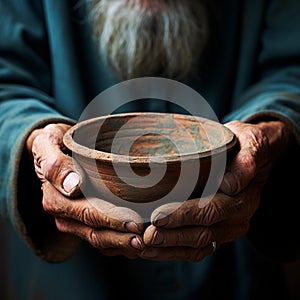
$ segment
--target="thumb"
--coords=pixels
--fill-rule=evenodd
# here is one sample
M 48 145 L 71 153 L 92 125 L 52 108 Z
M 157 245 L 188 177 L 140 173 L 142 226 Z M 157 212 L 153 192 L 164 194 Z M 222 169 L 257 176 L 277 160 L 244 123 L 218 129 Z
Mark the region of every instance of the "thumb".
M 235 156 L 231 158 L 226 168 L 226 172 L 224 176 L 220 186 L 220 190 L 226 194 L 231 196 L 237 194 L 247 187 L 256 175 L 257 171 L 258 161 L 258 148 L 256 145 L 254 137 L 255 135 L 252 126 L 238 121 L 233 121 L 225 125 L 237 136 L 239 143 L 239 149 Z
M 29 137 L 27 145 L 31 146 L 30 152 L 32 153 L 34 160 L 34 165 L 36 173 L 42 182 L 48 181 L 59 191 L 64 195 L 69 197 L 78 196 L 81 192 L 80 187 L 82 183 L 82 172 L 80 172 L 78 167 L 74 162 L 72 158 L 63 152 L 64 148 L 63 141 L 63 136 L 70 126 L 65 124 L 50 124 L 43 128 L 37 130 L 32 133 L 33 138 Z

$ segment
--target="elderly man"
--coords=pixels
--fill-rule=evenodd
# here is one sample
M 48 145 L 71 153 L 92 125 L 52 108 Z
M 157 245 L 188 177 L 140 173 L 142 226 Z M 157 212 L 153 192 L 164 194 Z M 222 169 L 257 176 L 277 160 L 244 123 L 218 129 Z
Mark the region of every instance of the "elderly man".
M 6 269 L 4 297 L 16 299 L 58 299 L 116 299 L 138 295 L 139 299 L 257 299 L 261 297 L 287 297 L 279 261 L 299 258 L 299 247 L 295 235 L 295 180 L 290 173 L 289 164 L 299 165 L 299 158 L 293 155 L 299 153 L 300 129 L 300 42 L 298 38 L 300 5 L 299 1 L 236 1 L 125 0 L 69 1 L 1 1 L 0 63 L 1 205 L 6 240 L 4 244 Z M 96 210 L 80 192 L 82 179 L 64 150 L 62 138 L 67 129 L 76 121 L 89 101 L 106 88 L 122 80 L 147 76 L 167 77 L 183 82 L 203 94 L 221 121 L 237 135 L 240 150 L 228 164 L 219 191 L 205 208 L 199 208 L 198 199 L 187 200 L 176 210 L 171 210 L 174 202 L 152 211 L 150 226 L 144 228 L 143 219 L 135 212 L 125 207 L 113 207 L 102 198 Z M 177 111 L 167 102 L 146 99 L 122 107 L 122 111 Z

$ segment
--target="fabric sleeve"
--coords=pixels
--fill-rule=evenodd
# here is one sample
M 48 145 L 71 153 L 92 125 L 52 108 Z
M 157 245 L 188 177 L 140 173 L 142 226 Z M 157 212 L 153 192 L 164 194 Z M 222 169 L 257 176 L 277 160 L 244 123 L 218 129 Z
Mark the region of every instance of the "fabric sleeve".
M 60 233 L 56 230 L 53 218 L 42 210 L 42 196 L 39 182 L 34 172 L 33 165 L 25 148 L 26 139 L 32 130 L 50 123 L 63 122 L 73 125 L 74 121 L 55 110 L 55 100 L 51 92 L 51 65 L 46 32 L 43 20 L 43 12 L 42 1 L 10 1 L 0 0 L 0 8 L 0 135 L 0 215 L 3 220 L 10 221 L 25 243 L 34 250 L 37 255 L 48 261 L 54 262 L 66 259 L 74 250 L 77 244 L 77 239 L 65 234 Z
M 300 41 L 299 37 L 300 27 L 300 2 L 296 0 L 287 1 L 276 0 L 267 2 L 265 17 L 262 23 L 262 29 L 258 45 L 257 65 L 252 84 L 242 93 L 237 95 L 232 107 L 232 112 L 224 118 L 224 123 L 235 119 L 250 122 L 273 119 L 281 120 L 286 123 L 294 134 L 294 139 L 283 157 L 274 165 L 269 179 L 262 194 L 261 205 L 253 218 L 248 236 L 255 246 L 268 257 L 281 261 L 288 261 L 300 258 L 300 244 L 298 231 L 300 224 L 298 213 L 296 208 L 300 199 L 298 188 L 299 183 L 300 155 L 300 52 Z

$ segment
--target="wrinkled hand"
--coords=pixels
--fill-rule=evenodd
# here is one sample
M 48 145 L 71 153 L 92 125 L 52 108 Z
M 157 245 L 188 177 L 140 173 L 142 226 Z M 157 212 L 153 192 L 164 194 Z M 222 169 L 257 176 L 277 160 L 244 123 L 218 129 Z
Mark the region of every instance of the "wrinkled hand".
M 71 234 L 85 240 L 95 247 L 99 249 L 103 254 L 112 256 L 117 255 L 124 255 L 130 258 L 137 257 L 143 246 L 142 240 L 140 236 L 143 229 L 143 219 L 135 212 L 127 208 L 121 207 L 117 207 L 112 204 L 100 199 L 93 198 L 87 199 L 80 195 L 80 185 L 83 180 L 73 163 L 72 158 L 64 153 L 63 136 L 70 126 L 65 124 L 50 124 L 41 129 L 34 130 L 27 141 L 27 148 L 34 158 L 34 165 L 36 173 L 42 182 L 43 200 L 43 206 L 46 212 L 54 216 L 55 222 L 59 231 Z
M 261 191 L 268 177 L 272 163 L 284 150 L 288 143 L 289 133 L 282 122 L 277 121 L 254 124 L 248 124 L 236 121 L 226 124 L 237 136 L 240 146 L 239 151 L 229 164 L 219 191 L 206 206 L 201 207 L 199 199 L 186 200 L 183 204 L 177 203 L 170 203 L 157 208 L 151 215 L 152 224 L 146 230 L 144 234 L 144 241 L 146 248 L 141 252 L 141 257 L 152 260 L 178 260 L 199 261 L 213 252 L 212 242 L 216 241 L 217 247 L 247 233 L 249 226 L 249 222 L 259 205 Z

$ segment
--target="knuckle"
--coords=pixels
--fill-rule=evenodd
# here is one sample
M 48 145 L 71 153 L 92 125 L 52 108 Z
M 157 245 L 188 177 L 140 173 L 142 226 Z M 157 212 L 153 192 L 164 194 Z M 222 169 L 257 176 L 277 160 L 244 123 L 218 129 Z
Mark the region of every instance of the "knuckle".
M 196 218 L 197 215 L 194 212 L 192 208 L 188 207 L 183 207 L 183 209 L 177 211 L 179 212 L 178 217 L 180 224 L 185 224 Z
M 259 127 L 253 127 L 253 143 L 254 147 L 255 147 L 259 150 L 269 146 L 269 141 L 267 137 Z
M 80 218 L 82 221 L 84 223 L 91 226 L 97 226 L 99 222 L 98 221 L 93 210 L 94 209 L 88 208 L 90 207 L 86 207 L 82 210 Z
M 60 158 L 56 156 L 50 155 L 52 156 L 48 156 L 46 159 L 45 158 L 41 164 L 44 175 L 47 180 L 51 181 L 56 178 L 61 169 L 62 162 Z
M 100 220 L 97 222 L 102 224 L 101 225 L 107 228 L 113 228 L 114 230 L 115 226 L 113 226 L 113 223 L 111 219 L 108 215 L 103 215 L 100 222 Z M 123 228 L 125 226 L 124 224 Z
M 42 205 L 44 210 L 48 213 L 52 215 L 59 216 L 67 216 L 66 207 L 60 200 L 59 202 L 59 198 L 48 194 L 49 193 L 44 193 L 42 201 Z
M 249 152 L 250 151 L 242 151 L 240 157 L 240 163 L 243 167 L 243 169 L 248 169 L 246 170 L 255 172 L 254 171 L 256 168 L 256 164 L 255 157 L 253 151 Z M 235 170 L 235 172 L 239 173 L 241 168 L 240 169 L 240 164 L 238 170 Z
M 64 207 L 61 205 L 54 205 L 58 202 L 52 201 L 54 202 L 50 201 L 44 202 L 43 200 L 43 207 L 45 211 L 52 215 L 57 216 L 61 216 L 63 217 L 68 215 L 66 211 L 65 212 L 65 207 Z
M 57 209 L 55 205 L 53 203 L 52 199 L 46 196 L 44 196 L 42 202 L 43 209 L 47 212 L 51 214 L 54 214 L 55 213 Z
M 33 151 L 35 148 L 39 148 L 39 145 L 41 145 L 46 141 L 44 140 L 48 138 L 47 137 L 49 136 L 44 133 L 42 133 L 38 134 L 34 139 L 33 144 Z
M 51 143 L 55 145 L 63 143 L 62 142 L 62 137 L 64 132 L 62 130 L 57 124 L 48 124 L 48 125 L 44 127 L 44 131 L 42 135 L 44 135 L 47 140 Z
M 208 226 L 214 224 L 216 220 L 221 220 L 224 214 L 225 214 L 224 209 L 220 206 L 215 203 L 217 202 L 210 202 L 209 205 L 207 205 L 199 215 L 199 220 L 198 218 L 199 224 L 200 224 Z
M 199 248 L 204 246 L 210 243 L 213 238 L 212 230 L 205 228 L 205 229 L 200 231 L 196 238 L 195 244 L 196 242 L 196 247 Z
M 185 233 L 182 231 L 178 231 L 175 236 L 175 245 L 181 245 L 186 239 L 186 233 Z
M 46 212 L 51 213 L 53 212 L 53 208 L 49 201 L 44 197 L 42 203 L 43 208 Z
M 252 165 L 256 160 L 261 161 L 268 159 L 270 144 L 268 137 L 265 135 L 259 127 L 253 126 L 249 131 L 245 133 L 245 138 L 247 138 L 248 144 L 248 148 L 247 148 L 252 157 Z
M 90 231 L 88 239 L 91 245 L 96 248 L 101 249 L 105 249 L 103 241 L 101 237 L 101 234 L 98 234 L 98 232 L 95 232 L 92 228 L 91 231 Z
M 58 154 L 58 155 L 51 154 L 46 157 L 41 163 L 41 167 L 42 173 L 46 180 L 50 181 L 51 182 L 62 183 L 64 179 L 70 171 L 72 168 L 69 164 L 65 157 L 62 157 L 62 156 Z

